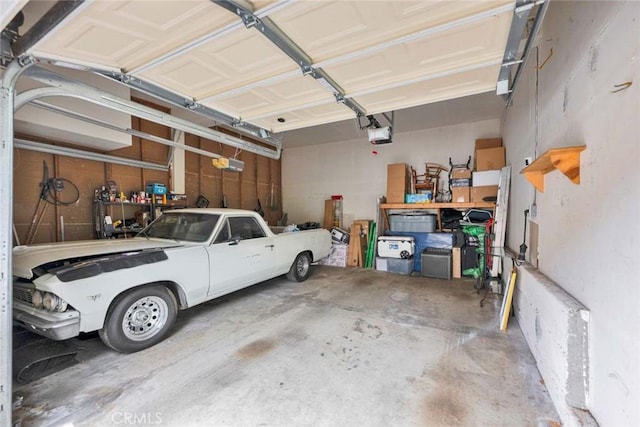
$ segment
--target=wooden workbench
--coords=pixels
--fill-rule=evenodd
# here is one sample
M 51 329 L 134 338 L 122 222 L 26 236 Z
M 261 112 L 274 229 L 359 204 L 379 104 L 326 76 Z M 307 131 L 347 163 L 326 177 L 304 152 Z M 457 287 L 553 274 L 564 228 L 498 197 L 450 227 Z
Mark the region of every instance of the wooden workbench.
M 424 203 L 400 204 L 396 203 L 392 204 L 381 204 L 380 208 L 383 214 L 385 225 L 384 223 L 385 229 L 389 229 L 389 224 L 388 211 L 390 210 L 401 209 L 414 211 L 421 210 L 432 210 L 436 212 L 437 218 L 437 229 L 442 230 L 440 209 L 452 209 L 467 210 L 473 208 L 495 210 L 496 204 L 493 202 L 469 202 L 467 203 Z

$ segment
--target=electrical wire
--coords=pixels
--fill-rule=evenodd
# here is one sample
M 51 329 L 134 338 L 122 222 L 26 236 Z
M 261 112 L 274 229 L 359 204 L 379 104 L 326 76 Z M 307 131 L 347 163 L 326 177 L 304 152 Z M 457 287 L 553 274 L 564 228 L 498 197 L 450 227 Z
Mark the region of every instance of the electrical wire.
M 51 178 L 46 180 L 43 184 L 42 196 L 45 201 L 51 204 L 58 205 L 62 205 L 66 206 L 75 204 L 79 199 L 80 195 L 78 187 L 70 181 L 64 178 Z

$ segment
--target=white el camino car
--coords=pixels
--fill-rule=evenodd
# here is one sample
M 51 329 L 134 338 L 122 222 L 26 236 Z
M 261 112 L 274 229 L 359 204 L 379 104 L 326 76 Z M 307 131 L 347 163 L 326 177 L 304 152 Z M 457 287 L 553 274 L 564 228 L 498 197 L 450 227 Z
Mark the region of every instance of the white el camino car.
M 309 276 L 311 263 L 327 256 L 331 245 L 330 232 L 321 229 L 274 234 L 259 215 L 251 211 L 224 209 L 185 209 L 166 212 L 132 239 L 83 241 L 14 247 L 13 252 L 13 314 L 14 322 L 34 332 L 55 340 L 62 340 L 77 336 L 82 332 L 98 331 L 103 342 L 114 350 L 126 353 L 135 352 L 156 344 L 166 337 L 175 321 L 178 311 L 283 274 L 293 281 L 305 281 Z

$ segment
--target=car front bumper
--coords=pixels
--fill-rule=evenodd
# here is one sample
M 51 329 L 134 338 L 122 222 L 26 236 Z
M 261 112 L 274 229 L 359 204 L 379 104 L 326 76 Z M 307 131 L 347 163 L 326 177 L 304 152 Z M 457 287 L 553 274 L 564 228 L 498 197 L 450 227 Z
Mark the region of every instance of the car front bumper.
M 78 311 L 70 310 L 61 313 L 57 312 L 51 312 L 44 310 L 35 308 L 18 300 L 13 299 L 13 319 L 15 323 L 22 327 L 45 337 L 55 340 L 63 340 L 74 337 L 79 335 L 80 329 L 80 315 Z

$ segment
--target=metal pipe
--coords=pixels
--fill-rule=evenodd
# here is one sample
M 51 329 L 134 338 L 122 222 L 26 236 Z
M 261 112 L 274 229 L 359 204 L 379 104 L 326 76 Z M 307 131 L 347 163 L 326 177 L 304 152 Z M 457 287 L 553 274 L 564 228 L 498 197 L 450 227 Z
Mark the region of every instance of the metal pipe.
M 516 88 L 522 75 L 528 59 L 530 51 L 533 45 L 536 36 L 540 28 L 550 2 L 547 0 L 539 6 L 535 17 L 534 22 L 525 46 L 522 57 L 522 62 L 518 65 L 512 86 L 511 86 L 509 94 L 506 101 L 507 106 L 511 105 Z
M 109 129 L 145 139 L 162 144 L 166 145 L 173 148 L 178 148 L 204 156 L 214 158 L 219 158 L 223 156 L 204 150 L 178 143 L 174 141 L 134 129 L 121 127 L 102 120 L 92 118 L 88 116 L 68 109 L 44 102 L 38 100 L 34 100 L 29 104 L 73 118 L 104 127 Z
M 168 165 L 164 165 L 114 156 L 91 152 L 67 147 L 57 146 L 21 139 L 15 139 L 14 147 L 17 148 L 33 151 L 66 156 L 88 160 L 103 162 L 160 171 L 166 172 L 169 168 Z
M 22 64 L 15 59 L 6 68 L 1 81 L 0 94 L 0 235 L 0 426 L 12 426 L 12 380 L 11 376 L 12 356 L 12 297 L 13 199 L 13 132 L 15 84 L 19 77 L 30 64 Z
M 498 74 L 497 81 L 497 86 L 496 90 L 498 95 L 502 95 L 506 101 L 506 94 L 509 90 L 509 81 L 511 74 L 511 70 L 508 66 L 513 64 L 517 59 L 516 56 L 520 46 L 520 42 L 530 13 L 518 12 L 519 8 L 528 4 L 528 0 L 517 0 L 514 6 L 513 14 L 508 36 L 503 56 L 502 65 Z
M 53 87 L 33 89 L 20 95 L 16 98 L 16 109 L 38 98 L 49 96 L 56 96 L 77 98 L 121 112 L 192 134 L 274 159 L 279 159 L 281 150 L 279 145 L 275 150 L 252 143 L 188 121 L 117 96 L 85 84 L 74 81 L 39 67 L 35 67 L 26 74 L 34 80 L 47 84 Z

